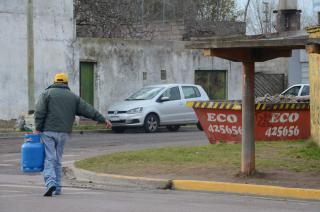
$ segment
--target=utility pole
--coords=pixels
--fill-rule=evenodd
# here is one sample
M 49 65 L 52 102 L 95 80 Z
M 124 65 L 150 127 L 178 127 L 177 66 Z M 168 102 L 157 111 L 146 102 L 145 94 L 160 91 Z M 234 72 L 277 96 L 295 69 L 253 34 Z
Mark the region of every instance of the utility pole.
M 162 0 L 162 21 L 164 25 L 165 20 L 165 16 L 166 6 L 166 0 Z
M 27 63 L 28 93 L 28 110 L 34 110 L 35 108 L 35 97 L 34 90 L 35 92 L 34 83 L 34 41 L 33 20 L 33 0 L 28 0 L 27 3 Z
M 269 3 L 267 2 L 263 2 L 264 8 L 264 12 L 263 12 L 265 16 L 265 20 L 263 21 L 264 23 L 264 34 L 270 33 L 269 26 L 270 26 L 269 11 Z
M 144 23 L 144 0 L 141 0 L 141 22 L 143 26 Z

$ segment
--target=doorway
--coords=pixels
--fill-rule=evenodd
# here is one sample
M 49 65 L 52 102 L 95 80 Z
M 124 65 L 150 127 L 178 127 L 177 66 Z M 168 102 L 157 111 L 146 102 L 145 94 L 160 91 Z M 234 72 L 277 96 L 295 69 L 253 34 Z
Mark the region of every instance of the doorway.
M 91 62 L 80 62 L 80 97 L 84 99 L 85 101 L 93 106 L 94 104 L 94 67 L 95 63 Z
M 225 70 L 196 70 L 195 73 L 195 83 L 202 86 L 207 93 L 209 97 L 210 100 L 226 100 L 227 96 L 227 71 Z

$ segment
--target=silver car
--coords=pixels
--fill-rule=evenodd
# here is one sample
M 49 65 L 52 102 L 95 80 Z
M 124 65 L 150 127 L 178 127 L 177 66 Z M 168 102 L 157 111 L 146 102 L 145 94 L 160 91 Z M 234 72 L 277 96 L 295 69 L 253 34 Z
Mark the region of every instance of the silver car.
M 292 86 L 287 89 L 280 94 L 285 96 L 289 95 L 296 96 L 298 97 L 303 96 L 309 96 L 310 85 L 308 84 L 296 84 Z
M 198 128 L 202 129 L 192 108 L 186 106 L 186 101 L 205 101 L 209 99 L 206 93 L 202 87 L 198 85 L 188 84 L 162 84 L 160 85 L 156 85 L 144 87 L 134 93 L 123 101 L 116 103 L 109 108 L 108 113 L 108 118 L 113 124 L 112 130 L 115 132 L 120 133 L 124 132 L 126 128 L 133 127 L 143 127 L 146 132 L 155 132 L 159 126 L 166 126 L 171 131 L 178 131 L 181 125 L 192 124 L 197 124 Z

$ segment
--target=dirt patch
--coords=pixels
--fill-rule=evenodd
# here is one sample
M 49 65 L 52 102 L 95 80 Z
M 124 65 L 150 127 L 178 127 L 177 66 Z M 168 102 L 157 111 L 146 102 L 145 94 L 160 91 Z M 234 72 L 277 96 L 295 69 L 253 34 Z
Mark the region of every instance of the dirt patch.
M 242 174 L 234 168 L 208 167 L 191 167 L 179 168 L 173 167 L 169 169 L 164 167 L 162 169 L 158 166 L 153 168 L 152 167 L 131 169 L 123 170 L 114 172 L 111 174 L 118 174 L 132 176 L 141 176 L 160 179 L 196 180 L 211 181 L 221 182 L 242 183 L 247 184 L 268 185 L 299 188 L 320 189 L 320 172 L 299 172 L 288 170 L 266 170 L 258 171 L 251 176 L 246 176 Z
M 248 177 L 241 174 L 232 170 L 217 168 L 201 168 L 199 169 L 189 169 L 181 170 L 175 173 L 161 174 L 149 174 L 153 171 L 149 170 L 148 169 L 148 173 L 143 173 L 140 171 L 139 175 L 142 176 L 167 179 L 194 180 L 214 181 L 223 182 L 242 183 L 247 184 L 268 185 L 301 188 L 320 189 L 320 172 L 298 172 L 286 170 L 270 170 L 263 172 L 260 171 L 252 176 Z

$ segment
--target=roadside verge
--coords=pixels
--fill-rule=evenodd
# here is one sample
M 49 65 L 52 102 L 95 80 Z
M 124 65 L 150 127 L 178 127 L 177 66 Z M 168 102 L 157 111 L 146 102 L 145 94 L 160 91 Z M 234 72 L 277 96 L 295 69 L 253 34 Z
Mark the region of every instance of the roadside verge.
M 131 186 L 137 186 L 141 188 L 158 189 L 186 190 L 195 191 L 203 191 L 216 192 L 231 193 L 251 195 L 264 196 L 287 198 L 310 200 L 320 200 L 320 190 L 316 189 L 288 188 L 287 187 L 260 185 L 219 182 L 206 181 L 186 180 L 178 180 L 158 179 L 142 177 L 137 177 L 109 174 L 97 173 L 77 168 L 72 164 L 67 164 L 67 171 L 72 173 L 77 180 L 82 181 L 86 181 L 110 185 Z

